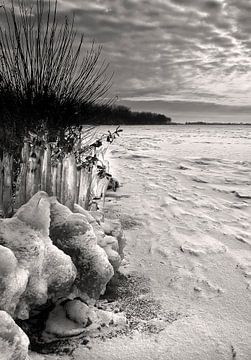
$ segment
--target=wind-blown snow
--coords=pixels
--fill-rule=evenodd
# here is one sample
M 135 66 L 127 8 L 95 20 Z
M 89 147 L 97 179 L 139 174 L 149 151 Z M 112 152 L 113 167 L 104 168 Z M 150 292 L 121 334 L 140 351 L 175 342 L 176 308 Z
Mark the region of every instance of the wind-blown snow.
M 123 137 L 111 147 L 111 167 L 124 185 L 121 191 L 131 197 L 119 201 L 123 211 L 138 219 L 142 226 L 129 232 L 128 251 L 128 268 L 142 272 L 152 280 L 153 291 L 167 309 L 179 312 L 188 316 L 179 320 L 181 329 L 174 322 L 170 328 L 165 330 L 165 336 L 158 341 L 158 347 L 167 355 L 153 355 L 152 359 L 190 359 L 193 354 L 193 359 L 231 359 L 230 349 L 237 352 L 237 359 L 249 359 L 251 355 L 251 343 L 248 334 L 250 330 L 251 310 L 250 302 L 251 286 L 251 127 L 237 126 L 232 127 L 214 126 L 173 126 L 163 127 L 153 126 L 151 127 L 125 127 Z M 200 350 L 199 339 L 197 345 L 194 338 L 197 331 L 202 336 L 205 348 Z M 217 351 L 222 345 L 224 349 L 222 353 Z M 183 335 L 187 326 L 188 333 Z M 172 348 L 175 342 L 175 352 Z M 143 355 L 139 358 L 145 359 Z

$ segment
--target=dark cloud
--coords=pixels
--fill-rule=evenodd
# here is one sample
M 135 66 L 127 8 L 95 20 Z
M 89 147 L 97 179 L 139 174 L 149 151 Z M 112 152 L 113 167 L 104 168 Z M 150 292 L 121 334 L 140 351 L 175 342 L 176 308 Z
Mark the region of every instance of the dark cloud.
M 59 0 L 59 14 L 62 21 L 66 15 L 75 14 L 75 21 L 78 32 L 85 34 L 87 39 L 94 39 L 103 45 L 103 56 L 111 63 L 111 67 L 115 70 L 114 85 L 114 90 L 121 98 L 153 99 L 163 99 L 167 100 L 174 97 L 181 100 L 211 101 L 220 103 L 251 104 L 251 98 L 251 0 L 117 0 Z
M 217 10 L 222 7 L 222 3 L 218 1 L 208 0 L 207 2 L 206 0 L 205 7 L 211 10 Z

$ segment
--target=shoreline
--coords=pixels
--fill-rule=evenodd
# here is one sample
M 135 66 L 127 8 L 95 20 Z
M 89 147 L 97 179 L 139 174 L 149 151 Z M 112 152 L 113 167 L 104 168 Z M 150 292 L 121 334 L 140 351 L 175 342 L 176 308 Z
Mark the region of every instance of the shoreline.
M 211 122 L 213 123 L 207 122 L 189 122 L 185 123 L 177 122 L 170 122 L 172 123 L 164 124 L 128 124 L 120 123 L 108 124 L 110 123 L 97 124 L 97 127 L 108 126 L 118 126 L 127 127 L 134 126 L 132 127 L 140 126 L 144 126 L 142 127 L 149 126 L 163 126 L 167 127 L 174 126 L 193 126 L 197 125 L 208 126 L 247 126 L 247 127 L 251 126 L 251 123 L 225 123 Z

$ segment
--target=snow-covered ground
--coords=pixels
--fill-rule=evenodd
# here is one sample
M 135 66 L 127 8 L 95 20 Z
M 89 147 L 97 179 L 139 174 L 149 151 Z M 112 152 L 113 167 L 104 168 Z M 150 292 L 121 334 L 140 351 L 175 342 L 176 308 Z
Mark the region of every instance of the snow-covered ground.
M 152 359 L 231 359 L 231 347 L 236 350 L 236 359 L 251 359 L 250 325 L 251 315 L 251 191 L 251 127 L 172 126 L 170 127 L 125 127 L 122 138 L 111 147 L 112 168 L 124 186 L 118 194 L 118 206 L 122 207 L 122 211 L 138 220 L 141 225 L 135 230 L 129 232 L 128 255 L 129 269 L 139 270 L 151 279 L 155 297 L 160 298 L 165 308 L 185 315 L 164 330 L 157 343 L 148 344 L 152 350 Z M 144 359 L 143 350 L 138 344 L 137 357 Z M 126 197 L 119 199 L 122 191 Z
M 127 242 L 125 263 L 123 271 L 128 274 L 135 272 L 149 279 L 152 295 L 166 312 L 177 314 L 175 321 L 167 322 L 161 331 L 156 333 L 134 332 L 128 336 L 121 336 L 103 341 L 97 340 L 90 350 L 81 346 L 73 354 L 71 359 L 116 360 L 136 359 L 141 360 L 223 360 L 228 359 L 247 360 L 251 358 L 251 301 L 251 142 L 251 127 L 233 126 L 151 126 L 141 127 L 125 127 L 121 138 L 117 139 L 111 147 L 109 157 L 112 171 L 122 184 L 121 189 L 107 197 L 107 207 L 120 218 L 126 229 Z

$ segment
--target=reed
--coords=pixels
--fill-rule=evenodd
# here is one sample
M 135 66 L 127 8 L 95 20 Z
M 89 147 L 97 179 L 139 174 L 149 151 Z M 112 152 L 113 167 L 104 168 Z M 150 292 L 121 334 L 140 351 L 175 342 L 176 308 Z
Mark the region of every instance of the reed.
M 34 132 L 44 126 L 52 133 L 59 128 L 84 123 L 88 120 L 85 115 L 85 107 L 109 105 L 114 99 L 109 99 L 108 93 L 111 87 L 113 74 L 109 69 L 109 63 L 102 59 L 102 47 L 93 43 L 88 46 L 83 34 L 79 34 L 74 28 L 74 16 L 67 18 L 60 24 L 58 18 L 58 6 L 57 1 L 47 0 L 36 0 L 35 5 L 31 6 L 24 0 L 10 0 L 9 5 L 4 5 L 0 8 L 2 23 L 0 27 L 0 95 L 1 117 L 8 128 L 14 129 L 18 138 L 30 129 Z

